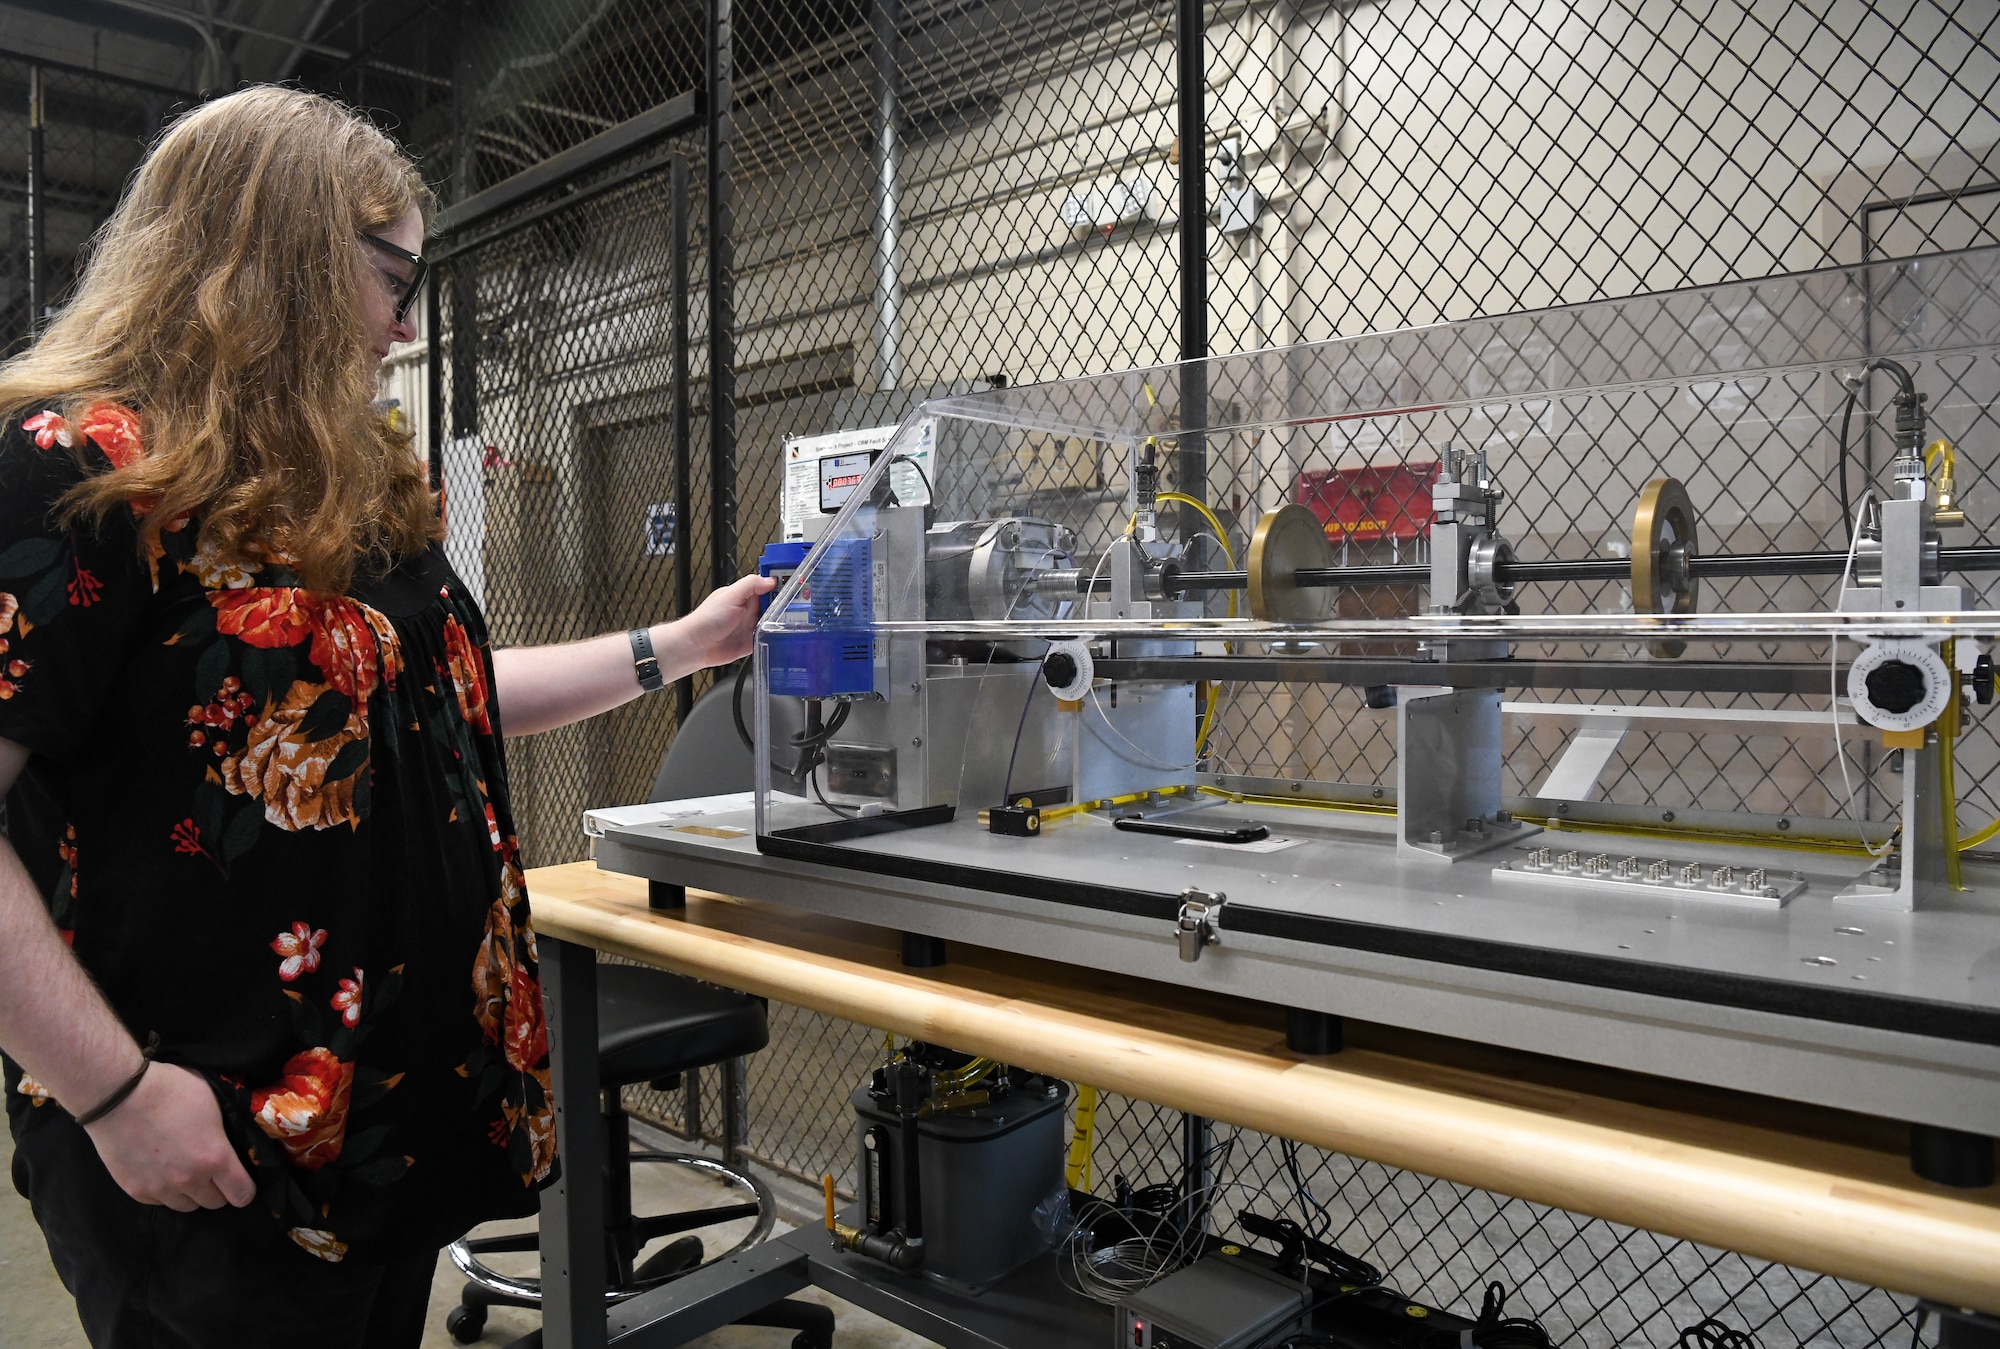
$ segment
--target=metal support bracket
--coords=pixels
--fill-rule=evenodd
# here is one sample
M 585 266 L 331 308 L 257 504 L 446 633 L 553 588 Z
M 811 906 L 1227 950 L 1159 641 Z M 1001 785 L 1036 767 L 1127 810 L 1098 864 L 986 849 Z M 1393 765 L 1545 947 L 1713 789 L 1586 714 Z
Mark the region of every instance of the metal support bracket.
M 1398 697 L 1397 814 L 1397 852 L 1400 857 L 1450 863 L 1525 839 L 1540 830 L 1517 822 L 1502 805 L 1501 776 L 1503 753 L 1501 699 L 1498 690 L 1402 686 Z
M 1181 905 L 1176 922 L 1175 933 L 1181 961 L 1191 963 L 1198 960 L 1204 948 L 1220 944 L 1220 918 L 1226 902 L 1226 894 L 1189 888 L 1181 893 Z

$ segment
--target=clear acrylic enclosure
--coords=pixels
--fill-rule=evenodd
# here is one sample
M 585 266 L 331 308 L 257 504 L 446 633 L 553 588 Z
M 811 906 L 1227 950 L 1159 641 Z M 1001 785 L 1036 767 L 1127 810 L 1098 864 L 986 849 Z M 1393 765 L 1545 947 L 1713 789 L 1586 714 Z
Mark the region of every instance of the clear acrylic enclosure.
M 2000 248 L 1584 304 L 934 400 L 823 499 L 813 547 L 773 598 L 756 643 L 759 844 L 769 851 L 1042 897 L 1223 892 L 1231 905 L 1491 936 L 1504 921 L 1542 945 L 1588 944 L 1577 906 L 1691 904 L 1718 944 L 1671 960 L 1709 968 L 1740 961 L 1799 980 L 1800 913 L 1937 911 L 1937 954 L 1976 959 L 2000 934 L 1980 833 L 2000 812 L 2000 745 L 1986 724 L 2000 504 L 1992 479 L 2000 372 Z M 2000 979 L 1968 977 L 1951 956 L 1963 999 L 2000 1008 Z M 1740 924 L 1767 913 L 1775 947 L 1746 955 Z M 1448 891 L 1448 917 L 1407 911 Z

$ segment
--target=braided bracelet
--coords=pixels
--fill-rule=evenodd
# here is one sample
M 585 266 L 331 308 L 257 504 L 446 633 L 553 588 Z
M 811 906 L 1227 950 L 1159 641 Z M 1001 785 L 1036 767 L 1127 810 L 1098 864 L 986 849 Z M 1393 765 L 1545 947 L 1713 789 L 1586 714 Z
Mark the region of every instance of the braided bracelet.
M 148 1071 L 160 1046 L 160 1038 L 157 1032 L 151 1032 L 147 1043 L 141 1050 L 141 1063 L 137 1071 L 94 1108 L 76 1116 L 76 1123 L 80 1126 L 87 1126 L 106 1116 L 124 1102 L 135 1090 Z

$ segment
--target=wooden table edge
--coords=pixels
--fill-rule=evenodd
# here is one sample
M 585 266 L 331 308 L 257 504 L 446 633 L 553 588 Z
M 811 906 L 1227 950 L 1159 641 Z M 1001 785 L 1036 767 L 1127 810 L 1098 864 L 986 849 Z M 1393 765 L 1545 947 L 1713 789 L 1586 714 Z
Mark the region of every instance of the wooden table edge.
M 1990 1190 L 1958 1195 L 1912 1178 L 1904 1185 L 1794 1165 L 1717 1146 L 1605 1126 L 1515 1104 L 1352 1072 L 1335 1059 L 1311 1061 L 1216 1046 L 1014 997 L 986 995 L 909 970 L 888 969 L 704 926 L 647 910 L 645 881 L 584 863 L 532 870 L 528 882 L 536 931 L 865 1025 L 976 1052 L 1139 1099 L 1421 1174 L 1980 1311 L 2000 1314 L 2000 1212 Z

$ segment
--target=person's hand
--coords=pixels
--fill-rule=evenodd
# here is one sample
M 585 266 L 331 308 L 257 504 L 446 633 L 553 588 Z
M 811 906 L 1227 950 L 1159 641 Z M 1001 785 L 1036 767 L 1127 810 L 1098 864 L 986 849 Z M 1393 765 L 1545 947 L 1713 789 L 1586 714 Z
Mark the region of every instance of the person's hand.
M 775 587 L 775 579 L 748 575 L 706 597 L 694 612 L 672 625 L 673 638 L 683 644 L 688 658 L 699 668 L 724 664 L 750 654 L 754 632 L 759 616 L 759 598 Z
M 182 1211 L 246 1206 L 255 1198 L 256 1188 L 229 1142 L 213 1090 L 200 1075 L 176 1065 L 156 1062 L 125 1102 L 86 1128 L 113 1180 L 133 1199 Z

